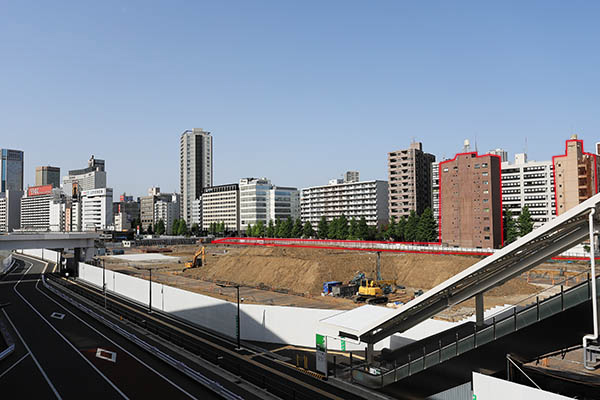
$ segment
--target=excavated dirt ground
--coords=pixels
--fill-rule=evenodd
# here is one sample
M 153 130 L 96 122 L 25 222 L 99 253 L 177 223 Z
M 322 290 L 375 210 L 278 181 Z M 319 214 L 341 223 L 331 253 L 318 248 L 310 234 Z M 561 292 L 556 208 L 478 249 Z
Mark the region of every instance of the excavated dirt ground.
M 205 266 L 183 271 L 185 261 L 190 261 L 197 246 L 174 246 L 172 252 L 166 255 L 180 257 L 180 263 L 153 263 L 163 268 L 162 274 L 207 282 L 229 282 L 260 290 L 283 293 L 323 302 L 323 307 L 344 308 L 353 307 L 350 299 L 331 299 L 319 298 L 324 282 L 338 280 L 346 283 L 359 271 L 365 273 L 367 277 L 376 278 L 376 254 L 371 252 L 271 247 L 250 247 L 219 245 L 208 245 Z M 381 271 L 383 279 L 396 280 L 397 284 L 405 286 L 406 290 L 400 292 L 390 300 L 408 301 L 416 289 L 428 290 L 482 259 L 470 256 L 440 255 L 404 253 L 381 253 Z M 541 265 L 530 272 L 486 293 L 484 307 L 489 308 L 497 305 L 514 304 L 529 298 L 544 289 L 541 284 L 549 284 L 584 271 L 587 265 L 574 263 L 550 263 Z M 447 319 L 457 319 L 472 314 L 474 309 L 474 299 L 454 307 L 440 316 Z M 108 258 L 114 269 L 124 263 Z M 557 288 L 553 288 L 543 295 L 551 295 Z M 211 295 L 201 288 L 196 290 Z M 133 248 L 131 252 L 141 251 Z

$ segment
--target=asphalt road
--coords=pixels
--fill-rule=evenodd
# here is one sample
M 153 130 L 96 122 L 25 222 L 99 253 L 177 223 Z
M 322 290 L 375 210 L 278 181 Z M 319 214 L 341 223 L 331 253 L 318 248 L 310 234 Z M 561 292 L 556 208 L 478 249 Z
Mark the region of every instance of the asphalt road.
M 173 399 L 193 398 L 200 399 L 219 399 L 215 394 L 115 333 L 45 289 L 40 280 L 46 264 L 30 259 L 19 260 L 19 266 L 0 283 L 0 303 L 12 303 L 0 312 L 0 316 L 16 343 L 15 352 L 0 362 L 0 398 L 114 399 L 158 398 Z

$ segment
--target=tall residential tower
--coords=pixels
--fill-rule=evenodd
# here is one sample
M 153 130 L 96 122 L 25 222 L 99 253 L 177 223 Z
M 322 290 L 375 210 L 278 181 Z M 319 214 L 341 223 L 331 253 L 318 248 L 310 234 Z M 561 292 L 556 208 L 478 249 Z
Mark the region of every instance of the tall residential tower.
M 4 192 L 8 190 L 23 191 L 24 183 L 24 155 L 23 151 L 7 149 L 0 149 L 0 192 Z
M 212 137 L 210 133 L 199 128 L 183 131 L 180 140 L 180 178 L 181 200 L 181 218 L 185 219 L 190 224 L 192 220 L 192 203 L 201 197 L 203 188 L 208 187 L 213 185 L 213 176 Z
M 435 155 L 422 152 L 422 144 L 419 142 L 413 142 L 408 149 L 388 153 L 389 195 L 389 217 L 408 217 L 413 209 L 419 216 L 427 207 L 431 207 L 432 196 L 431 187 L 431 165 L 435 160 Z

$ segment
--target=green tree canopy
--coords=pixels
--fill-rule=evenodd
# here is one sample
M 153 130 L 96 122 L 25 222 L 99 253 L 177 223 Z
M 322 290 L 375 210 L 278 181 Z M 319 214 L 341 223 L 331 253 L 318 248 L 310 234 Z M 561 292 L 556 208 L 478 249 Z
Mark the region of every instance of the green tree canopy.
M 394 241 L 401 242 L 406 241 L 405 236 L 406 223 L 406 219 L 403 215 L 397 222 L 394 237 Z
M 200 229 L 198 224 L 197 223 L 193 223 L 191 227 L 191 231 L 194 236 L 198 236 L 200 232 Z
M 292 236 L 292 232 L 294 223 L 291 217 L 288 217 L 286 220 L 282 221 L 281 226 L 281 236 L 279 237 L 286 238 L 291 238 Z
M 246 230 L 246 236 L 249 237 L 254 237 L 254 230 L 251 224 L 248 224 Z
M 296 238 L 301 238 L 302 236 L 303 230 L 303 226 L 301 221 L 298 217 L 295 221 L 291 234 L 291 237 Z
M 419 220 L 417 227 L 416 242 L 432 242 L 437 241 L 437 224 L 433 215 L 432 209 L 428 207 L 424 211 Z
M 256 237 L 264 237 L 265 235 L 265 226 L 263 221 L 261 220 L 259 220 L 256 224 L 254 228 L 254 232 L 253 232 Z
M 503 222 L 504 238 L 504 244 L 507 245 L 515 241 L 518 237 L 518 230 L 517 223 L 510 209 L 505 209 L 503 218 L 504 218 Z
M 266 237 L 270 238 L 274 238 L 276 237 L 275 226 L 273 220 L 269 220 L 268 227 L 267 225 L 266 232 Z
M 303 237 L 307 239 L 308 239 L 315 236 L 315 233 L 311 223 L 309 222 L 311 221 L 306 221 L 303 227 L 302 234 Z
M 352 217 L 352 218 L 349 223 L 348 231 L 348 235 L 347 239 L 350 240 L 357 240 L 358 238 L 358 222 L 355 217 Z
M 163 219 L 160 219 L 156 225 L 155 230 L 156 234 L 159 235 L 163 235 L 165 232 L 165 224 Z
M 327 239 L 328 236 L 329 224 L 325 216 L 322 216 L 318 224 L 318 235 L 319 239 Z
M 529 210 L 527 206 L 524 206 L 518 218 L 518 222 L 519 236 L 524 236 L 529 233 L 533 230 L 533 221 Z
M 409 216 L 405 225 L 405 241 L 410 242 L 415 242 L 417 238 L 417 230 L 419 219 L 414 210 L 412 210 Z
M 368 240 L 369 234 L 369 227 L 366 221 L 366 219 L 363 215 L 358 223 L 357 232 L 357 238 L 360 240 Z

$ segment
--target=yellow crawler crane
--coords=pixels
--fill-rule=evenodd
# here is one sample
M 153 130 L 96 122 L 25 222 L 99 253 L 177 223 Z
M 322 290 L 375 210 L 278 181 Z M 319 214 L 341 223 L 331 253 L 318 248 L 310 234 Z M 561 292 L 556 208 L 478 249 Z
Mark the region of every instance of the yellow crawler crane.
M 201 248 L 197 250 L 194 256 L 193 260 L 185 263 L 185 268 L 193 268 L 200 267 L 204 265 L 205 265 L 205 248 L 203 245 Z

